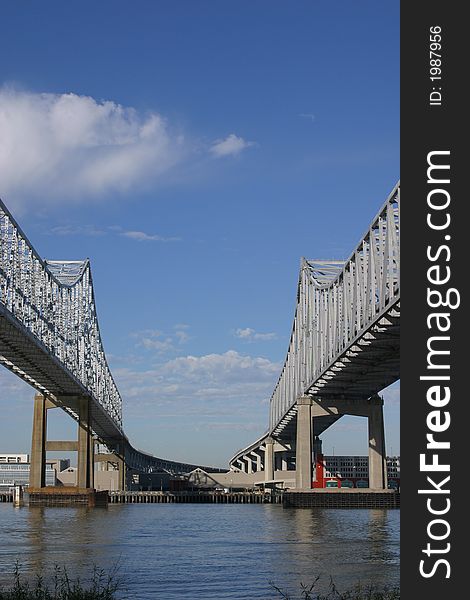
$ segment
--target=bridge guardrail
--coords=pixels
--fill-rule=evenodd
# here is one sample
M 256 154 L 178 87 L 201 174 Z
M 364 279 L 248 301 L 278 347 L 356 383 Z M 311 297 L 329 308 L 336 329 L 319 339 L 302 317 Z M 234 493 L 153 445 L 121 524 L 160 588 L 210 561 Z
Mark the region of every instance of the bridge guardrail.
M 295 403 L 298 397 L 306 393 L 312 384 L 332 361 L 346 350 L 358 334 L 372 324 L 377 317 L 400 299 L 399 275 L 400 271 L 400 183 L 398 182 L 347 261 L 343 262 L 302 260 L 297 291 L 297 302 L 292 331 L 285 363 L 270 400 L 270 432 L 274 429 L 286 413 Z

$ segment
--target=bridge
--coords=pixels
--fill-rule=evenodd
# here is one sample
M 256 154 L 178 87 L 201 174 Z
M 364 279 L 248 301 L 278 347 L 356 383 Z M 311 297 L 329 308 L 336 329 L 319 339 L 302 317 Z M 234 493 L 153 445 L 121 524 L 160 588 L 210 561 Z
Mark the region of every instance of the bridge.
M 120 486 L 123 490 L 126 484 L 125 469 L 144 473 L 165 472 L 172 474 L 187 473 L 197 468 L 216 473 L 219 469 L 158 458 L 133 447 L 124 432 L 122 417 L 122 399 L 109 367 L 103 347 L 96 310 L 90 261 L 56 261 L 42 260 L 3 202 L 0 199 L 0 363 L 35 389 L 30 480 L 30 489 L 45 488 L 45 460 L 47 451 L 78 451 L 78 489 L 93 489 L 93 479 L 96 441 L 103 443 L 112 454 L 121 472 Z M 78 439 L 71 441 L 47 441 L 47 411 L 57 406 L 78 422 Z
M 321 453 L 320 435 L 345 414 L 368 417 L 369 433 L 369 487 L 373 489 L 387 488 L 387 479 L 383 414 L 383 400 L 377 393 L 399 379 L 400 314 L 400 187 L 399 182 L 392 191 L 349 258 L 345 262 L 302 259 L 297 289 L 297 304 L 286 359 L 270 400 L 269 427 L 265 434 L 234 455 L 230 462 L 230 469 L 248 474 L 255 481 L 275 484 L 284 481 L 299 489 L 309 489 L 316 486 L 317 474 L 316 466 Z

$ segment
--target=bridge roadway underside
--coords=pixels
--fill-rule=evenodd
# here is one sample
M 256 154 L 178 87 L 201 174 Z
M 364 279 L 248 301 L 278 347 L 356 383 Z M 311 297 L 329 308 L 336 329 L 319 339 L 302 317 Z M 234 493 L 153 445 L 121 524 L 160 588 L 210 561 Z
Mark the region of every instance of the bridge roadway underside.
M 344 406 L 344 401 L 349 404 L 351 412 L 339 414 L 326 414 L 314 420 L 314 434 L 319 435 L 331 426 L 344 414 L 355 414 L 354 403 L 362 403 L 399 379 L 400 375 L 400 302 L 398 301 L 383 314 L 376 324 L 358 336 L 345 352 L 332 362 L 314 382 L 308 386 L 306 393 L 314 402 L 326 407 L 333 406 L 337 402 Z M 270 434 L 275 438 L 286 441 L 296 439 L 296 416 L 297 406 L 293 405 Z
M 34 336 L 0 303 L 0 363 L 45 396 L 56 406 L 63 409 L 79 423 L 79 398 L 89 398 L 89 421 L 91 429 L 104 444 L 119 457 L 123 459 L 127 467 L 137 472 L 148 473 L 161 471 L 176 474 L 189 472 L 202 465 L 182 463 L 159 458 L 134 448 L 127 438 L 104 408 L 87 391 L 84 387 L 47 349 L 38 339 Z M 206 472 L 218 472 L 224 470 L 215 467 L 201 466 Z
M 91 398 L 90 407 L 91 426 L 96 435 L 105 443 L 113 447 L 124 439 L 123 433 L 105 409 L 90 395 L 81 383 L 50 353 L 46 347 L 0 304 L 0 363 L 13 372 L 41 393 L 45 395 L 57 405 L 65 410 L 74 418 L 78 420 L 76 412 L 76 396 L 86 396 Z

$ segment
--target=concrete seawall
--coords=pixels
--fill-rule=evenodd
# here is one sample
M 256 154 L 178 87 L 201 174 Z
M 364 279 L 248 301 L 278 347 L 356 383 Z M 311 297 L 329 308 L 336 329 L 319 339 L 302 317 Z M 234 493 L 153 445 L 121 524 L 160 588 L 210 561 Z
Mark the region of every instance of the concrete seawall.
M 27 503 L 32 506 L 105 506 L 109 503 L 114 504 L 146 504 L 191 503 L 220 504 L 282 504 L 284 508 L 341 508 L 348 509 L 366 508 L 387 508 L 400 509 L 400 493 L 394 490 L 376 491 L 365 489 L 324 489 L 297 491 L 287 491 L 271 493 L 255 492 L 232 492 L 196 491 L 165 492 L 157 491 L 128 491 L 94 492 L 90 490 L 64 489 L 59 494 L 57 491 L 31 490 Z M 13 502 L 13 494 L 1 492 L 0 497 L 0 502 Z
M 288 508 L 343 508 L 347 509 L 366 508 L 400 508 L 400 493 L 394 490 L 384 490 L 376 491 L 368 489 L 315 489 L 317 490 L 297 491 L 286 491 L 283 495 L 283 507 Z
M 97 491 L 93 489 L 72 487 L 64 487 L 58 488 L 53 486 L 39 489 L 30 488 L 28 491 L 28 501 L 30 506 L 51 506 L 55 507 L 66 506 L 86 506 L 90 507 L 101 506 L 106 506 L 108 503 L 108 493 L 105 491 Z
M 225 493 L 206 491 L 158 492 L 144 491 L 140 492 L 134 491 L 114 491 L 109 493 L 109 503 L 135 503 L 139 504 L 158 503 L 201 503 L 224 504 L 255 504 L 274 503 L 281 504 L 282 500 L 281 494 L 268 494 L 252 492 L 231 492 Z

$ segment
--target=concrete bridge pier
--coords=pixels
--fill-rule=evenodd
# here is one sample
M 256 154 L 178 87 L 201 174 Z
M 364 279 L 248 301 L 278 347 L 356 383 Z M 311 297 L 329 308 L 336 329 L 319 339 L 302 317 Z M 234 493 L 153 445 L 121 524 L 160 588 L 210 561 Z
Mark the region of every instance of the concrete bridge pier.
M 303 490 L 311 489 L 312 483 L 315 479 L 314 466 L 317 454 L 321 452 L 321 441 L 313 436 L 313 419 L 334 414 L 340 415 L 349 414 L 368 417 L 369 457 L 369 489 L 383 490 L 388 488 L 383 412 L 383 398 L 376 395 L 365 401 L 359 402 L 339 400 L 324 402 L 314 401 L 308 396 L 302 396 L 297 401 L 296 463 L 295 488 Z
M 274 442 L 273 438 L 269 437 L 265 439 L 265 450 L 264 467 L 265 481 L 272 481 L 274 478 Z
M 86 397 L 77 397 L 75 408 L 78 419 L 78 435 L 76 441 L 47 441 L 47 410 L 58 407 L 42 394 L 36 394 L 34 398 L 30 476 L 30 490 L 40 490 L 46 487 L 45 472 L 47 451 L 77 451 L 77 488 L 83 490 L 94 489 L 94 440 L 90 420 L 90 399 Z
M 33 418 L 32 441 L 30 464 L 30 488 L 38 489 L 46 486 L 45 476 L 46 458 L 47 419 L 47 411 L 46 404 L 48 402 L 42 394 L 36 394 L 34 398 Z
M 303 396 L 297 399 L 297 423 L 296 446 L 296 466 L 295 485 L 296 489 L 312 489 L 313 468 L 312 453 L 313 449 L 312 438 L 313 434 L 312 417 L 312 399 L 307 396 Z
M 383 409 L 383 399 L 378 396 L 375 396 L 369 410 L 368 421 L 369 453 L 369 488 L 374 489 L 387 489 L 388 487 L 384 428 Z
M 260 472 L 263 470 L 262 459 L 262 452 L 260 451 L 254 451 L 253 454 L 255 455 L 256 459 L 256 472 Z
M 94 442 L 91 428 L 89 404 L 90 400 L 86 397 L 80 397 L 78 400 L 78 414 L 79 418 L 78 427 L 78 445 L 77 449 L 78 453 L 77 467 L 77 487 L 83 489 L 94 488 Z
M 127 490 L 126 480 L 127 482 L 126 469 L 126 464 L 124 458 L 124 443 L 120 443 L 116 452 L 114 453 L 116 458 L 117 465 L 119 473 L 119 489 L 123 491 Z

